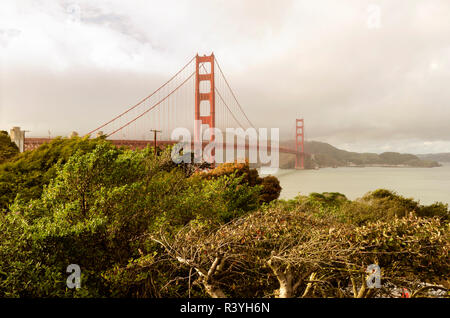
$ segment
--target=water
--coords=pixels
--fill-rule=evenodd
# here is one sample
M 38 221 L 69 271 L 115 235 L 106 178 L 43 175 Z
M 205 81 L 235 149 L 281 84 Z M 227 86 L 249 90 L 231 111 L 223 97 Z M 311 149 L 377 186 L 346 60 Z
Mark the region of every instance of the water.
M 351 200 L 361 197 L 367 192 L 382 188 L 393 190 L 406 197 L 411 197 L 419 201 L 423 204 L 430 204 L 438 201 L 450 204 L 450 163 L 445 163 L 442 167 L 432 168 L 393 168 L 377 167 L 355 168 L 351 167 L 333 168 L 326 168 L 318 170 L 281 170 L 275 175 L 280 181 L 282 188 L 280 198 L 285 199 L 290 199 L 295 197 L 299 193 L 306 195 L 312 192 L 339 192 L 344 194 Z

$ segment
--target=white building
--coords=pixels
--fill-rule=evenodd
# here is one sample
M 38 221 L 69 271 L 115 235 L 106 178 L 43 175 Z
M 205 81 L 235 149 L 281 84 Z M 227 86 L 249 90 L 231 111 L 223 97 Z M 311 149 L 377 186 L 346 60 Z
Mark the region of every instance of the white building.
M 25 140 L 25 131 L 21 130 L 20 127 L 16 127 L 18 126 L 14 127 L 10 130 L 10 137 L 12 141 L 16 144 L 19 149 L 20 152 L 24 152 Z

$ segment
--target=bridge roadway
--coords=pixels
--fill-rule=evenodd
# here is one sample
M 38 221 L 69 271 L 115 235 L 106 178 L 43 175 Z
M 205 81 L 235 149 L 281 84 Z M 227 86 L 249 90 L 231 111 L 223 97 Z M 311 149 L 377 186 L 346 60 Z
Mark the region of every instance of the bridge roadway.
M 123 146 L 129 147 L 131 149 L 141 149 L 150 146 L 154 146 L 154 140 L 127 140 L 111 139 L 113 140 L 106 139 L 111 142 L 118 147 Z M 33 150 L 37 148 L 41 145 L 52 140 L 52 138 L 25 138 L 24 147 L 25 151 Z M 157 145 L 158 147 L 176 144 L 178 142 L 170 140 L 169 141 L 161 140 L 157 140 Z M 291 149 L 286 147 L 279 147 L 279 152 L 281 153 L 298 154 L 302 153 L 297 153 L 295 149 Z M 231 145 L 222 144 L 222 148 L 230 148 Z M 271 151 L 271 147 L 270 142 L 267 146 L 267 151 Z M 203 141 L 203 148 L 210 142 L 208 141 Z M 247 150 L 251 147 L 246 143 L 245 148 Z M 237 144 L 234 144 L 234 149 L 237 150 L 238 146 Z M 193 150 L 193 142 L 191 145 Z M 259 149 L 259 144 L 256 148 Z M 218 144 L 219 147 L 221 144 Z

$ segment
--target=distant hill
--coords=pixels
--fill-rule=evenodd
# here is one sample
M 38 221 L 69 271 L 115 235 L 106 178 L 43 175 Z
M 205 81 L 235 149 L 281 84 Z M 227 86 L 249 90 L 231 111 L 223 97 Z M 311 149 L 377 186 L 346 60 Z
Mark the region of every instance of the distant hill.
M 437 153 L 435 154 L 423 154 L 417 155 L 420 159 L 427 160 L 429 160 L 441 162 L 450 162 L 450 153 Z
M 309 169 L 329 167 L 338 167 L 353 166 L 357 167 L 372 166 L 394 166 L 417 167 L 437 167 L 441 165 L 435 160 L 422 159 L 417 156 L 410 154 L 403 154 L 395 152 L 386 152 L 381 154 L 371 153 L 363 153 L 351 152 L 339 149 L 327 143 L 314 141 L 305 142 L 305 152 L 309 154 L 305 158 L 305 168 Z M 280 168 L 293 168 L 295 163 L 295 155 L 280 154 Z M 295 147 L 295 141 L 281 142 L 281 146 Z

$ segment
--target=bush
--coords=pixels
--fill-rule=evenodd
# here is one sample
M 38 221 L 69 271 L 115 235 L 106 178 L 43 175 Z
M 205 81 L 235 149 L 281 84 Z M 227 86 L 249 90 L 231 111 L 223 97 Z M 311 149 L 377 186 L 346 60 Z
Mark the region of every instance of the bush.
M 448 225 L 435 218 L 427 219 L 414 216 L 377 221 L 360 227 L 307 213 L 298 210 L 286 211 L 276 206 L 263 211 L 254 212 L 224 225 L 212 228 L 199 224 L 192 223 L 175 235 L 174 239 L 156 238 L 172 259 L 173 270 L 181 270 L 181 278 L 193 274 L 191 287 L 185 282 L 176 282 L 184 285 L 185 297 L 189 291 L 202 296 L 226 297 L 354 297 L 395 296 L 398 289 L 407 288 L 411 291 L 418 291 L 424 283 L 438 285 L 447 279 L 450 273 L 448 254 L 450 230 Z M 368 289 L 365 281 L 367 266 L 377 264 L 381 267 L 382 289 Z
M 449 221 L 449 212 L 448 205 L 441 203 L 435 203 L 431 205 L 421 205 L 412 199 L 403 197 L 391 191 L 383 189 L 379 189 L 368 193 L 360 199 L 353 201 L 348 200 L 345 196 L 339 193 L 312 193 L 308 196 L 298 196 L 290 204 L 298 207 L 303 211 L 322 217 L 332 217 L 339 221 L 356 225 L 361 225 L 380 220 L 390 220 L 397 217 L 406 217 L 412 213 L 418 216 L 431 218 L 437 217 L 444 221 Z
M 16 156 L 19 152 L 19 150 L 15 143 L 11 141 L 10 137 L 6 131 L 0 131 L 0 164 L 4 163 Z
M 65 163 L 69 157 L 78 152 L 85 153 L 91 151 L 99 144 L 107 142 L 100 138 L 94 139 L 76 137 L 72 138 L 57 138 L 48 143 L 43 144 L 37 149 L 33 151 L 27 151 L 18 155 L 9 161 L 0 166 L 0 210 L 8 210 L 8 207 L 14 200 L 18 196 L 23 200 L 37 199 L 41 196 L 44 185 L 48 184 L 52 178 L 56 177 L 56 162 Z
M 374 217 L 378 216 L 382 216 L 387 218 L 407 216 L 411 213 L 413 213 L 419 216 L 428 217 L 438 217 L 444 220 L 449 220 L 449 213 L 448 206 L 449 205 L 437 202 L 428 206 L 419 204 L 420 203 L 411 198 L 406 198 L 397 194 L 395 192 L 383 189 L 380 189 L 375 191 L 370 192 L 363 197 L 360 202 L 369 204 L 373 208 L 372 213 Z
M 387 190 L 382 189 L 369 193 L 359 200 L 350 201 L 340 193 L 314 193 L 288 201 L 276 200 L 281 189 L 275 177 L 262 178 L 246 164 L 225 164 L 209 172 L 193 173 L 198 167 L 177 165 L 172 162 L 170 148 L 160 152 L 156 158 L 151 148 L 133 151 L 115 147 L 105 140 L 60 139 L 31 153 L 22 154 L 0 168 L 3 179 L 9 171 L 13 177 L 4 187 L 18 192 L 7 213 L 0 213 L 0 297 L 236 297 L 371 297 L 377 294 L 366 288 L 364 277 L 367 265 L 378 264 L 382 269 L 383 288 L 377 291 L 380 296 L 393 296 L 396 288 L 403 287 L 419 292 L 424 283 L 441 284 L 450 274 L 448 257 L 449 241 L 448 206 L 441 203 L 426 206 Z M 69 264 L 79 264 L 82 272 L 82 289 L 72 291 L 66 287 L 66 269 Z M 28 193 L 22 189 L 33 177 L 37 191 Z M 58 153 L 63 158 L 56 161 Z M 75 149 L 66 149 L 71 144 Z
M 264 203 L 269 203 L 277 199 L 278 199 L 282 189 L 280 185 L 279 181 L 276 177 L 272 176 L 268 176 L 263 178 L 261 183 L 262 187 L 260 197 L 260 201 Z
M 133 151 L 117 148 L 107 142 L 100 142 L 91 152 L 85 152 L 80 149 L 64 163 L 60 162 L 53 166 L 55 177 L 43 188 L 41 198 L 28 200 L 23 196 L 17 196 L 9 213 L 2 215 L 0 239 L 0 273 L 5 273 L 0 282 L 0 296 L 39 297 L 90 296 L 127 296 L 128 294 L 113 293 L 112 289 L 120 282 L 122 293 L 132 292 L 140 278 L 132 275 L 134 261 L 146 254 L 146 259 L 160 251 L 160 247 L 148 240 L 149 235 L 163 231 L 169 236 L 192 221 L 209 226 L 222 223 L 258 207 L 259 186 L 251 187 L 242 181 L 243 176 L 227 175 L 209 180 L 197 176 L 187 177 L 182 168 L 174 167 L 168 171 L 171 162 L 170 148 L 155 158 L 151 149 Z M 66 267 L 70 264 L 79 264 L 82 271 L 83 290 L 79 292 L 66 289 L 65 285 Z M 165 284 L 170 279 L 166 267 L 148 272 L 151 278 Z
M 233 175 L 240 178 L 242 184 L 246 184 L 251 187 L 260 186 L 259 202 L 264 203 L 268 203 L 279 198 L 281 191 L 281 187 L 278 179 L 273 176 L 268 176 L 263 178 L 259 177 L 258 173 L 256 169 L 250 169 L 248 162 L 240 163 L 234 162 L 236 163 L 223 163 L 211 171 L 199 173 L 201 177 L 210 180 L 220 177 Z

